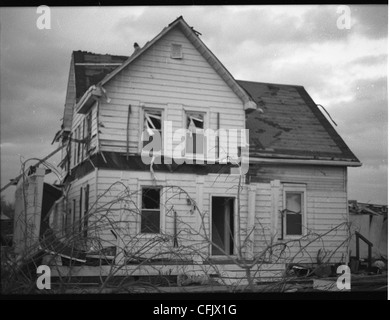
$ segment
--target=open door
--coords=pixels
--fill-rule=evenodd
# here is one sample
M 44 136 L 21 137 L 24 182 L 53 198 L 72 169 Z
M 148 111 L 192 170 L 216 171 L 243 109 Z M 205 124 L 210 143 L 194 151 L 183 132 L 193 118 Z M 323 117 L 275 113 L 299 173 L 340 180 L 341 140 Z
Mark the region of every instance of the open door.
M 212 233 L 211 238 L 213 243 L 212 248 L 211 255 L 234 255 L 234 198 L 230 197 L 212 197 L 212 211 L 211 215 L 212 225 Z

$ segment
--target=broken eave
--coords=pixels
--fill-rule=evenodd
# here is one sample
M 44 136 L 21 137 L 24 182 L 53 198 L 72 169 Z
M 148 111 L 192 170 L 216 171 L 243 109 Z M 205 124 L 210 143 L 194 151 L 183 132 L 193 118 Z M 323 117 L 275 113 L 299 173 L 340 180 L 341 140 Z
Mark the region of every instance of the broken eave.
M 98 101 L 101 96 L 103 95 L 101 87 L 91 86 L 84 94 L 76 105 L 76 112 L 80 114 L 87 114 L 90 109 L 96 101 Z
M 249 161 L 252 163 L 275 164 L 285 164 L 308 165 L 315 165 L 338 166 L 359 167 L 363 165 L 361 162 L 347 159 L 337 159 L 325 157 L 318 158 L 310 157 L 278 157 L 274 155 L 270 157 L 263 155 L 262 157 L 256 156 L 251 156 Z

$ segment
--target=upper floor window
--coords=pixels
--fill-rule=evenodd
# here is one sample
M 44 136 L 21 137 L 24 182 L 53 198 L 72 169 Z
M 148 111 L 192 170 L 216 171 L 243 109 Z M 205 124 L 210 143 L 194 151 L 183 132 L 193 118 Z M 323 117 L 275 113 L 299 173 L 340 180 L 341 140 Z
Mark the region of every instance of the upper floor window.
M 143 147 L 144 147 L 153 141 L 153 152 L 161 152 L 162 146 L 162 110 L 146 109 L 144 111 L 144 117 L 143 136 L 142 141 L 143 139 Z
M 204 144 L 205 140 L 204 133 L 204 113 L 188 112 L 186 114 L 186 126 L 187 130 L 186 137 L 186 156 L 192 156 L 196 157 L 204 155 Z
M 91 146 L 92 134 L 92 113 L 90 112 L 86 115 L 85 120 L 85 125 L 84 138 L 86 142 L 85 145 L 86 155 L 88 155 L 90 151 Z

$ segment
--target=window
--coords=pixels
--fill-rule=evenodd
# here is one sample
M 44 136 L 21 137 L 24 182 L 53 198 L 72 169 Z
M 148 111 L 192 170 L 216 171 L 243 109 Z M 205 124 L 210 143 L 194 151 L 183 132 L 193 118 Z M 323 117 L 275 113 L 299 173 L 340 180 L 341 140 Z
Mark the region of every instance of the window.
M 284 226 L 283 231 L 284 235 L 289 236 L 299 236 L 304 234 L 305 216 L 305 187 L 287 187 L 284 191 L 284 208 L 283 221 L 282 226 Z
M 72 225 L 72 229 L 74 233 L 76 230 L 75 231 L 76 225 L 76 201 L 74 198 L 72 202 L 73 203 L 73 207 L 72 212 L 73 213 L 72 222 L 71 221 Z
M 73 165 L 75 166 L 77 162 L 77 142 L 74 140 L 77 139 L 77 133 L 75 129 L 73 136 L 72 135 L 73 141 Z
M 72 210 L 70 207 L 68 210 L 68 214 L 66 214 L 65 219 L 65 224 L 64 226 L 65 230 L 65 234 L 66 236 L 70 236 L 71 235 L 72 221 Z
M 143 141 L 143 149 L 147 145 L 153 141 L 152 148 L 153 152 L 161 152 L 162 146 L 162 111 L 158 110 L 148 110 L 148 109 L 144 111 L 144 123 L 142 139 Z
M 79 207 L 79 214 L 78 221 L 77 221 L 79 229 L 78 231 L 81 233 L 82 231 L 82 224 L 83 208 L 83 189 L 81 186 L 80 190 Z
M 85 127 L 86 119 L 84 118 L 82 123 L 81 138 L 83 141 L 81 145 L 81 161 L 83 161 L 84 160 L 86 155 L 85 150 L 85 144 L 84 140 L 86 135 L 85 131 Z
M 88 183 L 84 189 L 84 201 L 83 220 L 83 236 L 86 237 L 88 236 L 88 220 L 89 202 L 89 185 Z
M 77 143 L 77 160 L 76 164 L 78 164 L 80 161 L 81 152 L 81 148 L 80 137 L 81 129 L 80 125 L 79 125 L 76 132 L 77 134 L 76 139 L 79 140 L 75 143 Z
M 186 155 L 193 156 L 204 156 L 204 114 L 192 112 L 188 112 L 186 115 L 186 126 L 187 130 L 186 137 Z
M 89 112 L 85 119 L 86 125 L 85 133 L 86 135 L 84 138 L 86 139 L 85 150 L 86 148 L 86 153 L 88 156 L 91 147 L 92 131 L 92 114 L 93 113 Z
M 142 198 L 141 221 L 141 233 L 160 233 L 160 210 L 161 212 L 160 203 L 160 189 L 156 188 L 142 187 Z
M 174 59 L 181 59 L 183 58 L 182 49 L 182 45 L 178 44 L 171 44 L 171 58 Z
M 80 162 L 80 158 L 82 158 L 81 151 L 81 142 L 80 144 L 81 136 L 81 124 L 74 130 L 73 141 L 74 150 L 73 159 L 73 165 L 75 166 Z

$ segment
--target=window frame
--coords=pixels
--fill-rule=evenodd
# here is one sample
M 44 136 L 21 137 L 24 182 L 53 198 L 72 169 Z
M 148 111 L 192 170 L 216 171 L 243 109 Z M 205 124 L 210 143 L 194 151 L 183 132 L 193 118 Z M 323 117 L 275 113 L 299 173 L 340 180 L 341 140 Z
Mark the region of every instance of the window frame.
M 301 194 L 301 213 L 302 217 L 301 219 L 302 223 L 301 230 L 301 234 L 287 234 L 287 213 L 283 212 L 283 238 L 286 239 L 296 238 L 300 238 L 307 235 L 307 189 L 306 184 L 283 184 L 283 210 L 287 209 L 287 193 L 297 193 Z
M 139 210 L 140 212 L 138 221 L 137 226 L 137 233 L 143 236 L 149 237 L 153 237 L 157 235 L 161 235 L 165 230 L 165 221 L 164 216 L 165 218 L 165 212 L 163 204 L 164 202 L 163 190 L 163 186 L 159 185 L 154 185 L 151 183 L 140 183 L 139 186 L 138 190 L 140 190 L 139 195 Z M 157 189 L 160 191 L 159 218 L 159 231 L 155 233 L 153 232 L 142 232 L 141 225 L 142 227 L 142 222 L 143 214 L 142 216 L 143 208 L 142 204 L 143 196 L 143 189 Z M 147 210 L 156 210 L 157 212 L 157 209 L 144 209 Z
M 208 235 L 210 238 L 212 240 L 212 202 L 213 197 L 220 197 L 229 198 L 233 199 L 234 203 L 233 210 L 233 217 L 234 221 L 233 232 L 234 243 L 233 246 L 233 254 L 231 255 L 224 254 L 220 255 L 213 255 L 212 253 L 213 245 L 212 241 L 210 243 L 208 247 L 208 255 L 210 259 L 217 260 L 225 260 L 228 258 L 234 258 L 238 256 L 237 240 L 239 236 L 237 221 L 238 217 L 238 204 L 237 195 L 231 194 L 222 195 L 218 193 L 211 192 L 209 195 L 209 220 Z
M 85 148 L 85 157 L 88 157 L 89 154 L 91 149 L 92 133 L 92 108 L 85 116 L 84 121 L 85 119 L 85 129 L 84 133 L 85 133 L 83 138 L 86 139 Z
M 189 114 L 202 114 L 203 116 L 203 128 L 196 128 L 195 134 L 199 134 L 199 131 L 202 131 L 203 139 L 203 150 L 202 154 L 194 153 L 188 153 L 187 150 L 187 131 L 186 131 L 185 140 L 185 146 L 184 155 L 185 159 L 198 160 L 206 160 L 207 158 L 207 144 L 208 140 L 205 134 L 206 129 L 209 127 L 208 122 L 208 112 L 203 110 L 188 109 L 184 109 L 183 125 L 184 129 L 187 130 L 187 118 Z
M 82 218 L 80 222 L 82 225 L 82 235 L 85 239 L 86 238 L 88 237 L 88 233 L 89 215 L 88 217 L 89 209 L 90 186 L 88 183 L 83 186 L 83 190 L 82 213 Z
M 161 106 L 150 105 L 146 106 L 142 106 L 140 114 L 140 119 L 139 140 L 139 152 L 141 155 L 143 154 L 147 155 L 150 154 L 143 151 L 145 141 L 143 141 L 142 136 L 144 130 L 145 114 L 145 113 L 149 111 L 156 112 L 160 112 L 161 114 L 161 147 L 160 151 L 154 151 L 153 149 L 153 155 L 156 156 L 162 156 L 164 151 L 164 123 L 166 114 L 166 110 L 165 106 Z

